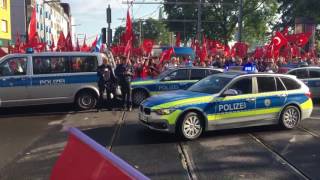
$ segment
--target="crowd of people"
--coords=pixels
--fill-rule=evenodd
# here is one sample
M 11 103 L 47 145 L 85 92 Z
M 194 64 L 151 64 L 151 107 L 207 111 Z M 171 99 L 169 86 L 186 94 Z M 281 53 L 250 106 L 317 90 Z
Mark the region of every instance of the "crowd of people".
M 266 72 L 283 73 L 281 69 L 283 67 L 319 66 L 320 62 L 319 58 L 299 58 L 285 59 L 281 56 L 278 60 L 272 59 L 267 59 L 263 58 L 257 59 L 251 57 L 247 58 L 233 57 L 226 57 L 219 55 L 213 56 L 209 56 L 202 62 L 199 57 L 192 61 L 190 57 L 173 57 L 168 61 L 164 61 L 160 62 L 159 57 L 131 57 L 129 61 L 125 56 L 118 56 L 114 58 L 116 66 L 115 70 L 112 69 L 109 59 L 105 56 L 103 56 L 103 65 L 99 66 L 98 71 L 98 85 L 101 97 L 99 98 L 98 108 L 101 108 L 103 104 L 103 99 L 102 95 L 106 90 L 107 96 L 107 101 L 111 100 L 111 94 L 115 94 L 118 85 L 120 86 L 122 98 L 122 103 L 123 109 L 132 110 L 132 102 L 131 81 L 138 79 L 144 79 L 155 78 L 162 72 L 170 68 L 184 67 L 189 66 L 197 66 L 204 67 L 221 68 L 225 69 L 227 67 L 245 66 L 248 64 L 253 64 L 258 72 Z M 111 109 L 111 103 L 107 103 L 109 109 Z

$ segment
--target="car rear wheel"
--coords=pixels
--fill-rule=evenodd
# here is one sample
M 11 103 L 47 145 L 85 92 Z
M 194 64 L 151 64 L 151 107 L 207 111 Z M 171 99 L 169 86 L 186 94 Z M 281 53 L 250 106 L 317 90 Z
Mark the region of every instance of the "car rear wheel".
M 203 126 L 201 121 L 201 117 L 196 113 L 192 112 L 186 114 L 181 122 L 180 126 L 179 124 L 180 133 L 183 137 L 184 138 L 188 140 L 193 140 L 197 138 L 201 135 L 203 130 Z
M 296 127 L 297 127 L 300 122 L 301 118 L 301 116 L 300 112 L 298 108 L 294 106 L 287 106 L 283 111 L 280 118 L 281 124 L 284 128 L 288 129 L 292 129 Z
M 95 107 L 97 104 L 97 100 L 98 100 L 96 95 L 93 93 L 88 91 L 84 91 L 82 92 L 81 92 L 77 95 L 76 100 L 76 104 L 80 110 L 87 110 L 95 108 Z
M 148 94 L 143 90 L 137 90 L 133 92 L 133 101 L 134 105 L 140 105 L 140 103 L 148 97 Z

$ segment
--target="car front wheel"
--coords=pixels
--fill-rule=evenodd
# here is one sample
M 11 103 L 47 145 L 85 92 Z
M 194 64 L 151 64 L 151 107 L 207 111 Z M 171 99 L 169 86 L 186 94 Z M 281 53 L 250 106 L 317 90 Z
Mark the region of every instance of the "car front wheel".
M 287 106 L 283 111 L 281 115 L 281 117 L 280 121 L 282 126 L 287 129 L 293 129 L 293 128 L 297 127 L 300 122 L 301 117 L 300 112 L 298 108 L 294 106 Z
M 188 140 L 193 140 L 197 138 L 202 134 L 203 128 L 201 121 L 201 118 L 197 113 L 191 112 L 185 115 L 179 127 L 180 131 L 180 133 L 183 137 L 184 138 Z
M 95 107 L 97 104 L 98 99 L 97 98 L 94 93 L 86 91 L 82 91 L 84 92 L 81 92 L 77 95 L 76 100 L 76 104 L 80 110 L 87 110 L 95 108 Z

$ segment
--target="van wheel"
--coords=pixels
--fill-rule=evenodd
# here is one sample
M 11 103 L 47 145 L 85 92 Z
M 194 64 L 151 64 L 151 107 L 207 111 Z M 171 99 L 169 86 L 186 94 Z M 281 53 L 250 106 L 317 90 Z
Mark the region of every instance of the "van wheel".
M 142 101 L 146 99 L 148 96 L 148 94 L 143 90 L 137 90 L 133 92 L 132 100 L 135 105 L 140 105 Z
M 76 103 L 79 109 L 82 110 L 87 110 L 95 108 L 95 107 L 97 104 L 97 97 L 94 93 L 87 91 L 82 91 L 84 92 L 80 92 L 77 96 L 76 99 Z
M 201 118 L 198 113 L 190 112 L 185 115 L 183 119 L 179 125 L 179 134 L 184 138 L 188 140 L 193 140 L 197 138 L 202 134 L 203 130 L 203 123 L 201 122 Z
M 282 126 L 287 129 L 292 129 L 296 127 L 297 127 L 300 122 L 301 118 L 300 112 L 298 108 L 294 106 L 288 106 L 282 111 L 281 115 L 280 120 Z

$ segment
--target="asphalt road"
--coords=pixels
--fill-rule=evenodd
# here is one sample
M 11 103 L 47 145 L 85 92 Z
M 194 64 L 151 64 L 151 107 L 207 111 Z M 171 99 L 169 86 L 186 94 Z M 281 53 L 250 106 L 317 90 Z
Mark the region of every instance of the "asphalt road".
M 304 121 L 299 128 L 292 130 L 283 130 L 276 126 L 272 126 L 216 131 L 206 133 L 200 138 L 194 141 L 182 141 L 173 135 L 149 130 L 139 124 L 136 112 L 108 111 L 97 112 L 93 111 L 78 112 L 68 105 L 60 105 L 56 106 L 47 106 L 23 108 L 0 109 L 0 179 L 49 179 L 51 169 L 66 143 L 67 137 L 66 129 L 71 126 L 78 128 L 102 145 L 129 163 L 152 179 L 320 179 L 320 108 L 318 104 L 314 110 L 312 118 Z

